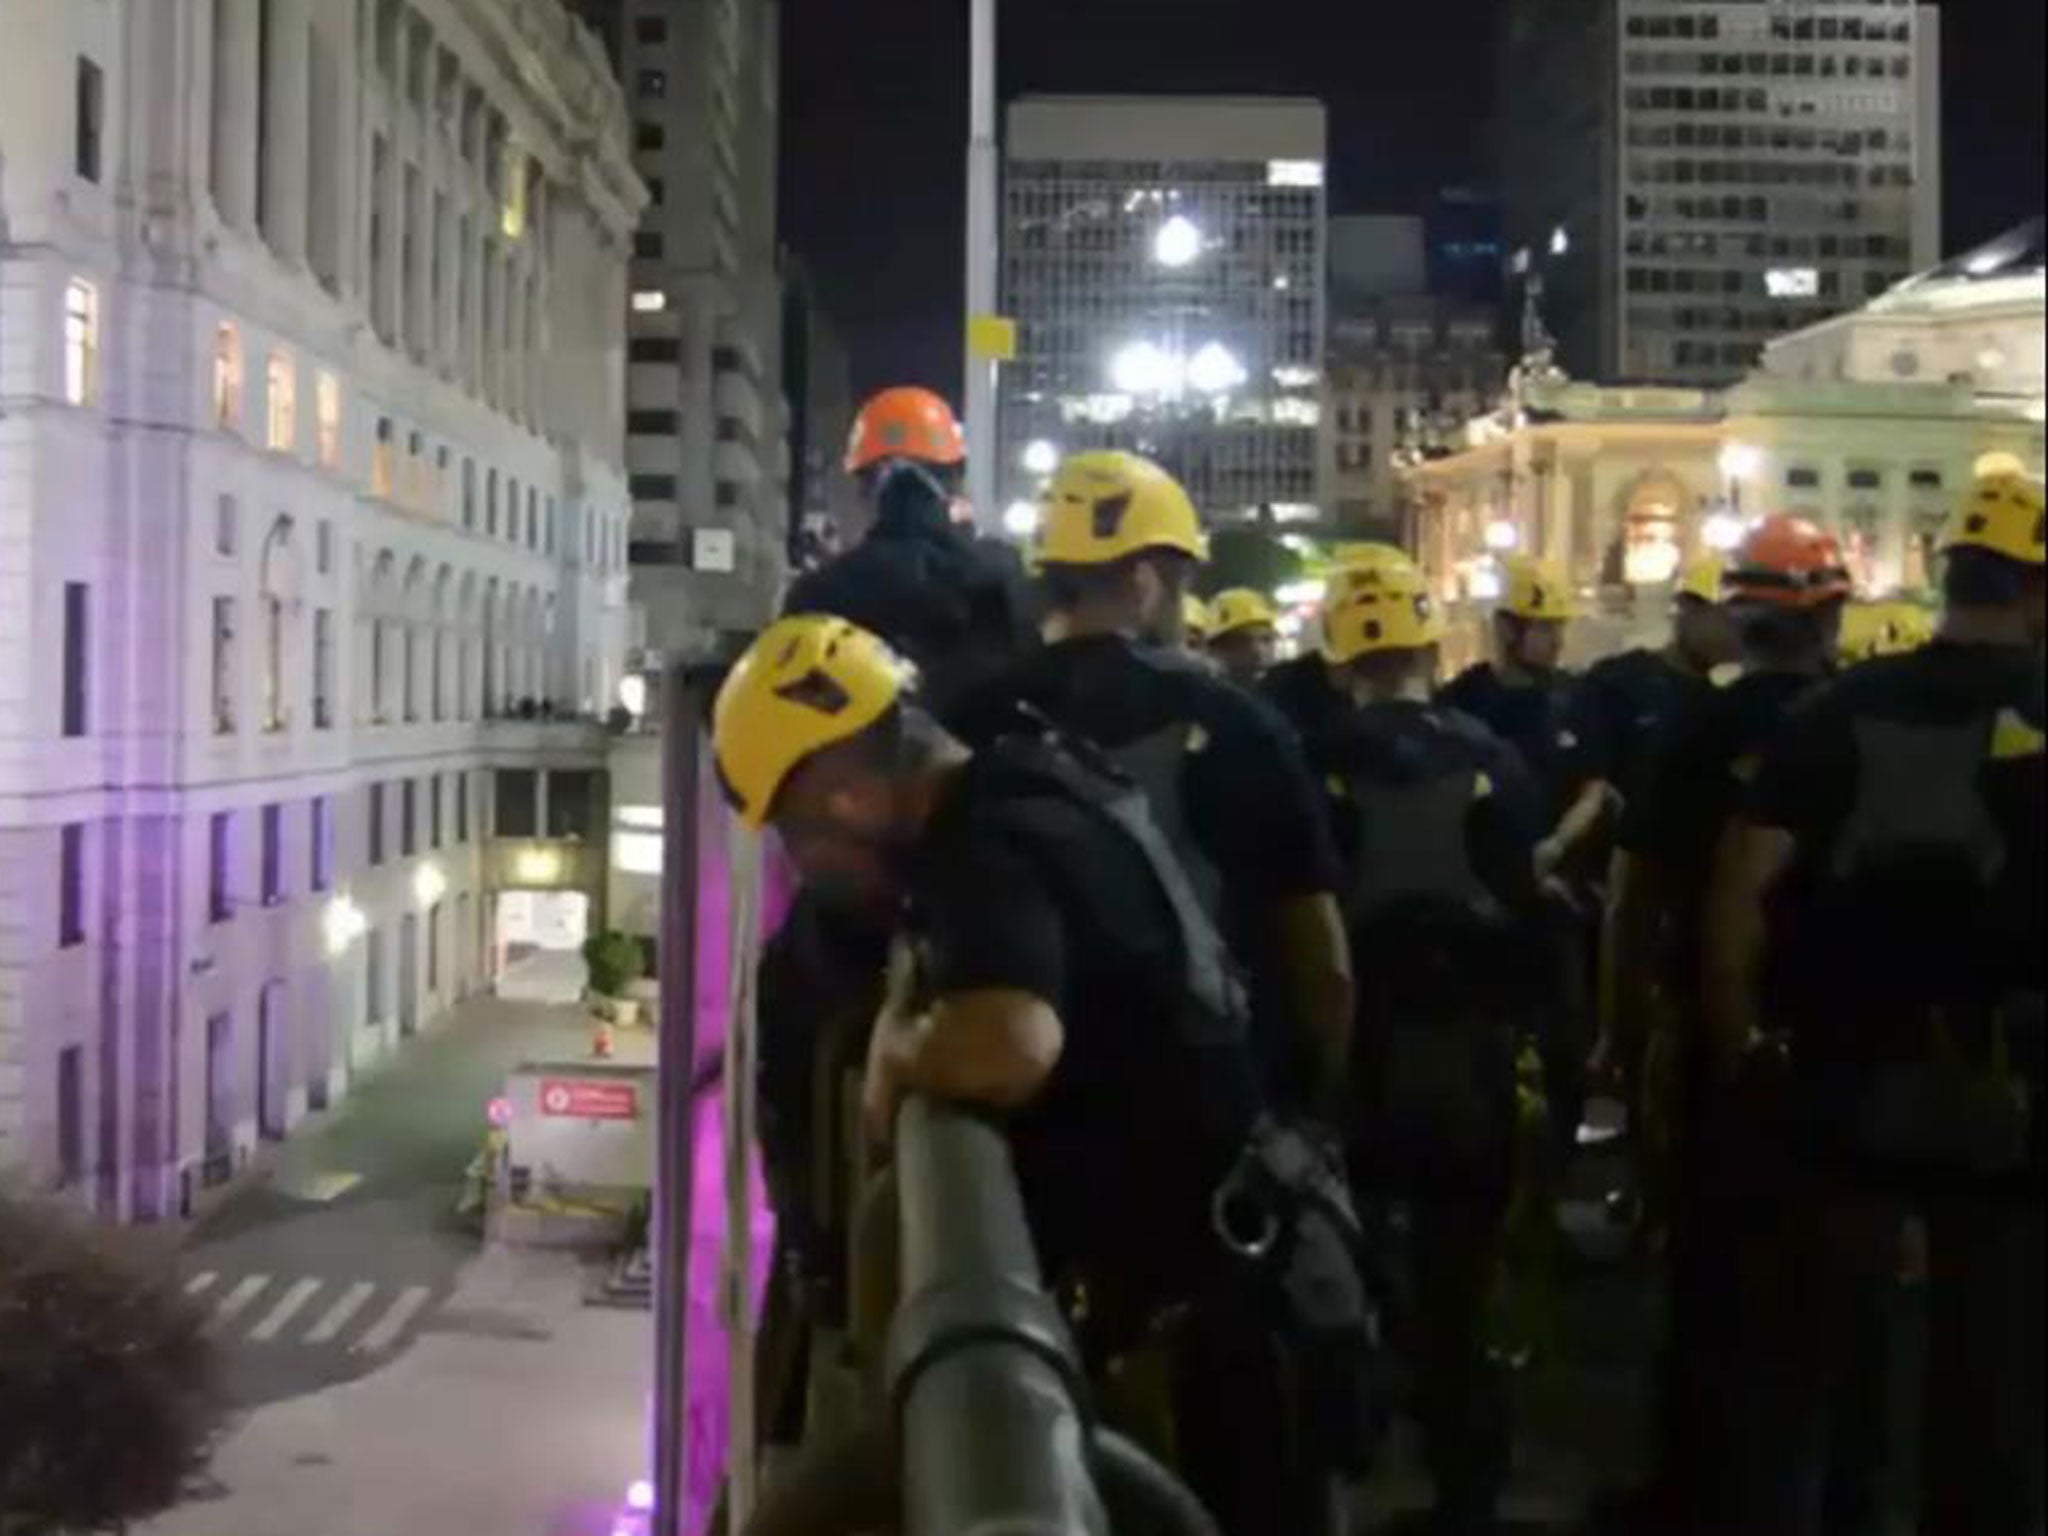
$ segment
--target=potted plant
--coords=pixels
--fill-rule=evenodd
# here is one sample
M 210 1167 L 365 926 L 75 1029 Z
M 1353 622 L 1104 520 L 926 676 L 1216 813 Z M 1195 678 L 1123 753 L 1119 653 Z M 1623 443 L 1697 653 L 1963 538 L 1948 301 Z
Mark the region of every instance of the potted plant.
M 632 937 L 617 930 L 606 930 L 587 939 L 582 947 L 587 969 L 587 992 L 599 1014 L 621 1024 L 636 1023 L 640 1004 L 627 995 L 627 989 L 644 971 L 644 959 L 640 944 Z

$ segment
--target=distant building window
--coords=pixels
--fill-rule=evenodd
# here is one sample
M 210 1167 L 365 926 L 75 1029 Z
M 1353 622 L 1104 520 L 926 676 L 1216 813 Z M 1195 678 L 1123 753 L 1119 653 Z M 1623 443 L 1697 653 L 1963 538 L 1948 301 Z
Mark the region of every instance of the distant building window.
M 473 530 L 476 522 L 476 468 L 474 459 L 465 457 L 462 468 L 462 524 L 465 529 Z
M 321 518 L 316 526 L 316 573 L 323 576 L 332 574 L 334 562 L 334 529 L 331 520 Z
M 1849 487 L 1860 490 L 1876 490 L 1882 487 L 1882 472 L 1867 467 L 1849 470 L 1846 479 Z
M 408 778 L 401 782 L 400 793 L 401 822 L 400 837 L 400 857 L 411 857 L 417 852 L 417 811 L 416 781 Z
M 224 320 L 217 326 L 213 376 L 215 421 L 222 430 L 238 430 L 240 426 L 244 383 L 243 352 L 238 326 Z
M 237 500 L 232 494 L 223 493 L 217 497 L 214 545 L 216 554 L 222 556 L 233 556 L 238 548 L 238 533 L 239 511 Z
M 60 1187 L 68 1187 L 78 1182 L 84 1175 L 83 1047 L 72 1045 L 62 1048 L 58 1058 L 57 1089 L 57 1181 Z
M 636 86 L 639 95 L 646 98 L 659 99 L 665 97 L 667 81 L 666 72 L 660 69 L 648 68 L 638 71 Z
M 77 175 L 96 184 L 101 180 L 104 115 L 104 82 L 102 69 L 88 57 L 80 56 L 77 62 L 75 160 Z
M 635 232 L 633 239 L 634 255 L 640 259 L 657 260 L 661 258 L 664 248 L 663 238 L 659 232 L 641 230 Z
M 629 481 L 629 492 L 635 500 L 672 500 L 676 497 L 677 481 L 674 475 L 645 474 L 630 476 Z
M 500 838 L 533 837 L 539 835 L 538 814 L 537 773 L 530 769 L 503 769 L 496 773 L 496 833 Z
M 232 902 L 230 888 L 230 873 L 232 846 L 232 817 L 230 812 L 215 812 L 209 819 L 209 881 L 208 886 L 209 918 L 212 923 L 227 922 L 232 916 Z
M 58 940 L 60 947 L 73 947 L 83 942 L 85 937 L 85 828 L 81 823 L 62 826 L 60 834 L 60 885 L 58 911 Z
M 213 721 L 216 734 L 230 734 L 235 730 L 236 704 L 235 598 L 223 596 L 213 599 L 211 640 L 213 705 Z
M 642 123 L 637 126 L 635 144 L 639 151 L 659 151 L 665 146 L 665 130 L 660 124 Z
M 642 17 L 636 22 L 635 33 L 637 41 L 644 44 L 658 44 L 666 41 L 668 34 L 666 19 L 658 17 Z
M 331 729 L 333 724 L 334 639 L 332 610 L 322 607 L 314 610 L 312 629 L 313 653 L 312 704 L 314 729 L 319 730 Z
M 315 796 L 309 803 L 309 853 L 310 887 L 313 892 L 324 892 L 330 889 L 332 881 L 333 832 L 330 800 L 324 796 Z
M 338 467 L 341 455 L 342 406 L 339 382 L 335 375 L 323 371 L 318 376 L 316 387 L 317 449 L 319 464 L 330 469 Z
M 1788 487 L 1809 489 L 1818 487 L 1820 483 L 1819 471 L 1809 467 L 1795 466 L 1787 469 L 1785 479 Z
M 628 361 L 635 363 L 675 363 L 681 360 L 681 340 L 675 337 L 639 337 L 629 340 Z
M 64 302 L 64 398 L 75 407 L 89 405 L 96 398 L 99 348 L 99 318 L 98 291 L 93 284 L 82 279 L 72 279 L 67 283 Z
M 371 867 L 378 867 L 384 860 L 384 787 L 380 782 L 366 786 L 368 809 L 366 840 L 366 862 Z
M 455 840 L 458 845 L 466 844 L 470 838 L 469 797 L 469 776 L 467 772 L 458 772 L 455 777 Z
M 680 413 L 672 410 L 639 410 L 628 413 L 627 428 L 629 435 L 673 436 L 680 431 Z
M 262 902 L 267 906 L 281 903 L 284 897 L 282 833 L 283 807 L 274 803 L 262 807 L 260 836 Z
M 442 780 L 440 774 L 433 774 L 428 780 L 428 845 L 431 850 L 438 850 L 442 847 L 444 834 Z
M 1916 468 L 1910 472 L 1909 482 L 1912 488 L 1938 490 L 1943 486 L 1943 477 L 1940 469 L 1926 468 Z
M 63 587 L 62 733 L 65 738 L 83 737 L 89 730 L 89 587 L 86 583 L 68 582 Z
M 372 492 L 380 498 L 388 500 L 394 495 L 396 476 L 396 446 L 394 425 L 390 417 L 380 417 L 377 422 L 372 465 Z
M 665 199 L 665 184 L 663 179 L 658 177 L 647 177 L 645 183 L 649 192 L 650 206 L 661 207 Z

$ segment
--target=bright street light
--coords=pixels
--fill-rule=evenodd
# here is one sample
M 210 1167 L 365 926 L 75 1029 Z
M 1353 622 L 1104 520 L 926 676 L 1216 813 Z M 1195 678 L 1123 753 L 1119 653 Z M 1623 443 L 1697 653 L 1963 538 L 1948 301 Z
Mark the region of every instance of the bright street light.
M 1131 395 L 1154 395 L 1172 392 L 1179 384 L 1183 367 L 1180 359 L 1169 354 L 1148 340 L 1126 344 L 1112 358 L 1110 370 L 1112 383 L 1118 391 Z
M 1564 226 L 1560 225 L 1553 228 L 1549 244 L 1549 251 L 1552 256 L 1562 256 L 1568 253 L 1570 248 L 1570 240 L 1568 232 Z
M 1184 216 L 1174 215 L 1165 221 L 1156 232 L 1153 244 L 1154 259 L 1161 265 L 1171 268 L 1185 267 L 1196 260 L 1203 248 L 1203 237 L 1198 227 Z
M 330 956 L 338 956 L 347 950 L 352 943 L 367 930 L 366 916 L 348 895 L 338 895 L 328 902 L 322 913 L 322 925 L 326 948 Z
M 1515 524 L 1504 519 L 1490 521 L 1484 532 L 1484 541 L 1488 549 L 1500 552 L 1512 550 L 1518 542 L 1519 532 Z
M 1021 462 L 1026 471 L 1034 475 L 1045 476 L 1051 475 L 1057 468 L 1060 460 L 1060 452 L 1056 444 L 1044 439 L 1039 439 L 1028 443 L 1022 451 Z
M 1706 547 L 1717 552 L 1731 551 L 1740 544 L 1744 531 L 1743 519 L 1731 512 L 1717 511 L 1707 516 L 1702 523 L 1701 536 Z
M 1753 445 L 1735 442 L 1724 445 L 1718 456 L 1718 464 L 1722 475 L 1733 482 L 1754 477 L 1762 466 L 1762 451 Z
M 1014 537 L 1021 539 L 1031 537 L 1038 529 L 1040 522 L 1040 510 L 1036 504 L 1028 500 L 1019 499 L 1008 506 L 1002 516 L 1005 530 Z
M 646 677 L 637 673 L 629 673 L 620 679 L 617 691 L 618 704 L 637 720 L 646 713 L 648 691 Z
M 1209 394 L 1220 394 L 1243 384 L 1247 377 L 1246 370 L 1234 354 L 1220 342 L 1211 341 L 1198 349 L 1188 363 L 1186 373 L 1188 382 L 1197 390 Z

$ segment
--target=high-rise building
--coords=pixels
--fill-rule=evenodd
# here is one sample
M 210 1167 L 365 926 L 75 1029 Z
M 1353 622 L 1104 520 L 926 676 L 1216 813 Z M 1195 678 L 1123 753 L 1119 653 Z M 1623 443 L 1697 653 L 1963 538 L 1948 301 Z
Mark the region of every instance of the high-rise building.
M 1283 522 L 1312 522 L 1324 509 L 1318 447 L 1324 337 L 1325 115 L 1319 102 L 1290 99 L 1208 97 L 1040 97 L 1020 99 L 1008 111 L 1003 220 L 1004 310 L 1019 322 L 1018 356 L 1002 373 L 999 485 L 1006 502 L 1031 496 L 1053 452 L 1112 445 L 1149 453 L 1180 475 L 1206 516 L 1220 522 L 1267 516 Z
M 791 410 L 790 432 L 789 525 L 791 558 L 799 564 L 814 564 L 852 543 L 861 534 L 859 498 L 853 480 L 841 466 L 855 410 L 849 352 L 806 265 L 794 258 L 784 259 L 783 373 Z
M 185 1211 L 308 1112 L 334 1105 L 361 1072 L 493 975 L 507 909 L 546 900 L 595 916 L 605 891 L 594 809 L 604 799 L 604 711 L 622 671 L 627 516 L 621 355 L 629 241 L 644 195 L 629 159 L 627 114 L 598 45 L 552 0 L 509 6 L 114 0 L 35 6 L 0 49 L 0 606 L 0 1170 L 117 1217 Z
M 716 632 L 754 628 L 773 609 L 785 567 L 786 419 L 780 376 L 781 305 L 775 232 L 780 0 L 574 0 L 605 39 L 628 98 L 634 164 L 652 196 L 635 238 L 627 329 L 628 458 L 633 499 L 632 593 L 645 648 L 652 652 L 690 651 Z
M 1861 302 L 1938 257 L 1939 226 L 1938 12 L 1905 0 L 1831 0 L 1825 4 L 1735 4 L 1722 0 L 1512 0 L 1501 65 L 1505 103 L 1501 174 L 1509 250 L 1521 252 L 1522 287 L 1540 283 L 1541 309 L 1571 373 L 1604 379 L 1720 383 L 1752 366 L 1765 339 Z

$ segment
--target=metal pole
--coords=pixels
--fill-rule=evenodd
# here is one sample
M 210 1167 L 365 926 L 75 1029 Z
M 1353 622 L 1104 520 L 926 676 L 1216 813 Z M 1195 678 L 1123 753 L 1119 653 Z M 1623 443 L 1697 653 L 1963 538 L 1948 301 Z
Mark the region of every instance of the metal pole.
M 1006 1144 L 993 1126 L 956 1110 L 913 1097 L 899 1116 L 896 1145 L 901 1225 L 901 1295 L 889 1343 L 889 1382 L 900 1409 L 905 1536 L 951 1536 L 1000 1530 L 1007 1536 L 1105 1536 L 1110 1528 L 1089 1467 L 1084 1423 L 1076 1404 L 1082 1372 L 1063 1320 L 1044 1289 Z
M 745 1530 L 757 1502 L 757 1446 L 754 1383 L 755 1320 L 752 1299 L 753 1244 L 752 1155 L 755 1139 L 755 979 L 760 933 L 761 840 L 727 816 L 731 897 L 729 943 L 730 971 L 723 1076 L 723 1161 L 726 1231 L 721 1302 L 729 1340 L 728 1530 Z
M 967 320 L 996 313 L 998 280 L 996 102 L 996 0 L 972 0 L 965 291 Z M 995 361 L 978 357 L 970 344 L 965 359 L 965 428 L 968 439 L 968 492 L 980 530 L 988 534 L 999 530 L 997 443 L 997 365 Z
M 648 1536 L 684 1536 L 687 1531 L 687 1319 L 694 1143 L 692 1117 L 696 1032 L 698 839 L 701 787 L 701 714 L 697 694 L 684 663 L 671 657 L 663 674 L 661 700 L 663 819 L 657 1084 L 657 1149 L 651 1229 L 655 1303 L 654 1505 Z

